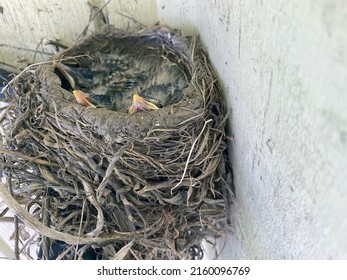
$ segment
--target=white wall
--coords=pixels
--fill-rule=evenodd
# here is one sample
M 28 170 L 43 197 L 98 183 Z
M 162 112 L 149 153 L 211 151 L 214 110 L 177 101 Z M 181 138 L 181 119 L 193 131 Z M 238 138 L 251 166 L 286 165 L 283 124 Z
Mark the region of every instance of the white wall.
M 2 62 L 20 67 L 28 63 L 32 63 L 35 55 L 36 61 L 48 59 L 49 55 L 42 55 L 42 51 L 50 53 L 52 48 L 44 44 L 49 40 L 59 40 L 62 44 L 71 45 L 82 32 L 89 22 L 90 17 L 91 5 L 98 7 L 102 7 L 107 1 L 101 0 L 46 0 L 42 1 L 36 0 L 0 0 L 0 67 L 5 68 Z M 104 11 L 110 21 L 120 28 L 126 28 L 134 26 L 135 22 L 131 18 L 135 19 L 139 22 L 145 25 L 149 25 L 154 24 L 157 20 L 156 0 L 147 0 L 143 1 L 131 0 L 111 0 L 109 4 L 104 8 Z M 94 24 L 90 24 L 90 30 L 94 30 Z
M 191 25 L 200 32 L 228 98 L 228 104 L 232 110 L 231 125 L 234 142 L 231 152 L 235 176 L 236 200 L 234 208 L 235 232 L 231 237 L 220 258 L 283 259 L 312 259 L 347 258 L 347 66 L 347 5 L 342 1 L 285 1 L 240 0 L 228 1 L 178 1 L 159 0 L 157 5 L 160 19 L 176 26 Z M 163 6 L 171 6 L 170 10 L 178 11 L 178 15 L 159 8 Z M 192 15 L 191 19 L 185 20 L 185 14 Z M 193 8 L 187 14 L 184 7 Z

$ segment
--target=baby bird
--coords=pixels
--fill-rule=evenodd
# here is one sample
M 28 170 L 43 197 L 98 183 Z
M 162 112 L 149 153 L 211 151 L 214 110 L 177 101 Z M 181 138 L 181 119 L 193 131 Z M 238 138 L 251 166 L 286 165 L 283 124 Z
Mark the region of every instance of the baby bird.
M 77 102 L 82 105 L 88 107 L 105 107 L 111 110 L 132 114 L 131 113 L 151 110 L 155 110 L 177 102 L 183 97 L 183 91 L 188 85 L 187 77 L 175 62 L 170 61 L 153 48 L 153 45 L 140 44 L 128 49 L 114 49 L 108 53 L 97 52 L 90 55 L 90 59 L 81 64 L 65 65 L 57 64 L 56 69 L 63 83 L 69 85 L 69 91 L 73 91 Z

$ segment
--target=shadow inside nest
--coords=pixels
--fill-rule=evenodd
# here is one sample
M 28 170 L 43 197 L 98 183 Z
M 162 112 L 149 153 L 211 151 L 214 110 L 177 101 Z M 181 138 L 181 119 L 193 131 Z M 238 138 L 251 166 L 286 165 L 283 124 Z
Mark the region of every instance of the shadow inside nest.
M 12 195 L 8 195 L 5 187 L 1 192 L 2 198 L 17 215 L 41 235 L 40 259 L 85 259 L 86 252 L 96 252 L 99 259 L 200 259 L 204 255 L 200 243 L 207 236 L 218 236 L 228 229 L 228 199 L 231 194 L 231 173 L 226 154 L 227 142 L 225 132 L 227 117 L 224 100 L 214 74 L 198 39 L 182 37 L 165 26 L 157 25 L 137 32 L 125 32 L 109 26 L 56 55 L 50 63 L 34 67 L 18 76 L 9 87 L 15 92 L 14 100 L 6 109 L 6 115 L 2 120 L 2 132 L 3 144 L 1 161 Z M 154 105 L 157 109 L 128 113 L 135 92 Z M 72 90 L 83 91 L 94 106 L 85 107 L 77 103 Z M 55 255 L 53 248 L 59 248 Z M 24 205 L 25 209 L 17 206 Z

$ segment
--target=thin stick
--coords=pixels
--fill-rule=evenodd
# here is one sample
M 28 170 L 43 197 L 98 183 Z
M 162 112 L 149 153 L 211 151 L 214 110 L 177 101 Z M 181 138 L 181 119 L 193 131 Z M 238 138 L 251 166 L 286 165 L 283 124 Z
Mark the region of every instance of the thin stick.
M 40 62 L 32 64 L 28 66 L 12 79 L 6 85 L 1 91 L 2 94 L 9 86 L 11 84 L 24 73 L 31 68 L 35 66 L 38 66 L 46 64 L 50 64 L 55 62 L 59 62 L 76 58 L 83 57 L 90 57 L 87 55 L 78 55 L 78 56 L 66 58 L 61 59 L 57 59 L 49 61 Z
M 17 215 L 22 219 L 24 223 L 35 231 L 44 236 L 46 236 L 52 239 L 63 241 L 69 244 L 75 244 L 78 242 L 85 244 L 93 244 L 97 243 L 110 242 L 120 240 L 129 240 L 143 235 L 144 234 L 143 230 L 134 231 L 130 232 L 122 232 L 114 231 L 111 233 L 106 234 L 102 234 L 96 237 L 86 236 L 85 235 L 78 237 L 70 234 L 57 231 L 46 226 L 36 219 L 21 206 L 16 200 L 9 192 L 4 184 L 0 182 L 0 197 L 5 204 L 9 206 L 13 212 L 13 213 Z
M 74 44 L 75 45 L 81 38 L 82 37 L 83 37 L 89 28 L 90 25 L 99 13 L 101 13 L 104 8 L 109 4 L 111 0 L 108 0 L 102 7 L 98 9 L 98 10 L 93 17 L 92 17 L 87 25 L 81 33 L 77 38 Z
M 79 242 L 79 238 L 81 235 L 82 228 L 84 215 L 85 206 L 86 200 L 83 200 L 82 209 L 80 224 L 78 234 L 77 238 L 78 236 L 77 244 L 75 246 L 75 251 L 74 260 L 76 260 L 78 249 Z
M 172 194 L 174 189 L 178 187 L 183 181 L 188 167 L 189 162 L 195 146 L 198 140 L 201 136 L 204 131 L 207 124 L 212 121 L 212 119 L 208 119 L 210 120 L 205 121 L 204 125 L 202 129 L 202 130 L 198 136 L 194 141 L 191 148 L 189 153 L 188 158 L 185 165 L 184 171 L 180 180 L 171 190 L 171 194 Z
M 39 47 L 41 46 L 43 42 L 43 38 L 41 38 L 40 42 L 37 44 L 34 54 L 32 62 L 34 63 L 36 59 L 36 56 L 38 52 Z
M 20 259 L 19 252 L 19 227 L 18 216 L 16 215 L 14 215 L 14 225 L 15 229 L 14 233 L 15 237 L 14 244 L 14 255 L 16 260 L 18 260 Z M 9 190 L 10 193 L 13 197 L 13 191 L 11 178 L 7 177 L 7 183 Z
M 45 160 L 39 159 L 32 157 L 24 155 L 18 152 L 8 150 L 1 147 L 0 148 L 0 153 L 6 154 L 15 157 L 20 158 L 24 160 L 26 160 L 37 163 L 38 164 L 44 165 L 52 167 L 59 167 L 59 165 L 55 163 L 50 162 Z
M 136 20 L 132 17 L 124 14 L 120 12 L 115 12 L 118 14 L 126 18 L 131 20 L 140 27 L 143 28 L 146 26 L 140 22 Z

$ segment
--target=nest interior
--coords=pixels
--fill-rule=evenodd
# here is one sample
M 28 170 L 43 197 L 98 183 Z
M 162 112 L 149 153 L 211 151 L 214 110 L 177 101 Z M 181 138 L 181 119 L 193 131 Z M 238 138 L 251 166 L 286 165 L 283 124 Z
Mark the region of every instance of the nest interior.
M 86 252 L 91 250 L 103 259 L 189 259 L 202 257 L 201 240 L 207 236 L 219 236 L 227 226 L 228 212 L 228 200 L 231 194 L 231 173 L 226 154 L 227 143 L 225 130 L 227 115 L 225 103 L 217 81 L 198 38 L 194 37 L 183 37 L 167 27 L 159 25 L 133 32 L 127 32 L 108 26 L 56 55 L 46 63 L 30 67 L 15 78 L 7 88 L 9 104 L 1 113 L 1 125 L 2 143 L 0 160 L 7 180 L 7 186 L 1 184 L 1 197 L 24 223 L 34 229 L 40 237 L 41 258 L 51 259 L 54 244 L 59 244 L 57 259 L 86 259 Z M 161 109 L 127 114 L 135 90 L 155 103 Z M 96 108 L 82 106 L 76 103 L 72 89 L 79 89 L 86 93 Z M 65 69 L 62 73 L 55 62 Z M 69 77 L 73 78 L 74 84 L 69 83 Z

